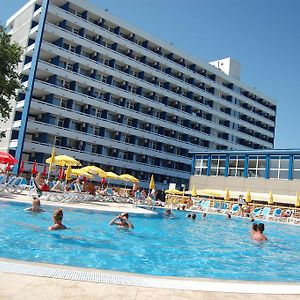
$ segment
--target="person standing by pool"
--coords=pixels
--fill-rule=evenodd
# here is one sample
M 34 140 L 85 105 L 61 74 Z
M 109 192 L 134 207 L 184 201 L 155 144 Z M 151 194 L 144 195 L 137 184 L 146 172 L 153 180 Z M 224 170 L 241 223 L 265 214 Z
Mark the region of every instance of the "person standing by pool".
M 252 229 L 253 227 L 252 238 L 256 241 L 266 241 L 267 239 L 267 238 L 263 233 L 265 228 L 263 223 L 259 223 L 258 225 L 257 223 L 257 230 L 255 231 L 254 227 L 254 223 Z
M 67 227 L 62 223 L 63 215 L 63 211 L 60 207 L 59 209 L 56 209 L 53 214 L 53 219 L 54 225 L 51 226 L 47 229 L 52 230 L 60 230 L 67 229 Z
M 39 212 L 43 212 L 46 210 L 43 210 L 40 206 L 40 199 L 37 198 L 37 196 L 33 196 L 32 207 L 24 209 L 26 211 L 35 212 L 35 213 Z
M 245 205 L 245 200 L 243 199 L 243 195 L 239 195 L 238 201 L 239 209 L 239 216 L 243 216 L 244 215 L 243 208 L 244 203 Z
M 129 216 L 128 213 L 123 213 L 117 216 L 113 219 L 110 221 L 109 225 L 116 225 L 119 227 L 117 228 L 126 229 L 132 229 L 134 228 L 133 224 L 128 221 Z

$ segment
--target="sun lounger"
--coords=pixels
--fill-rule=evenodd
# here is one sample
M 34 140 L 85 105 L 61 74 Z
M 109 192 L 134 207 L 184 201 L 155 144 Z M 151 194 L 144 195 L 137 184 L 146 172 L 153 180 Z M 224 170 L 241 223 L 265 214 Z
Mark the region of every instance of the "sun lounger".
M 261 213 L 262 209 L 263 208 L 257 207 L 252 211 L 253 218 L 254 217 L 256 217 Z
M 236 214 L 239 210 L 239 204 L 236 203 L 232 205 L 234 206 L 231 207 L 230 213 L 232 214 Z
M 215 202 L 213 206 L 213 207 L 210 208 L 210 211 L 215 212 L 220 210 L 221 208 L 221 202 Z
M 257 217 L 264 218 L 264 219 L 268 219 L 270 215 L 271 208 L 269 207 L 265 207 L 259 212 L 261 213 L 257 214 Z
M 223 203 L 222 203 L 220 211 L 222 213 L 226 213 L 228 210 L 228 206 L 230 205 L 226 202 L 225 202 Z

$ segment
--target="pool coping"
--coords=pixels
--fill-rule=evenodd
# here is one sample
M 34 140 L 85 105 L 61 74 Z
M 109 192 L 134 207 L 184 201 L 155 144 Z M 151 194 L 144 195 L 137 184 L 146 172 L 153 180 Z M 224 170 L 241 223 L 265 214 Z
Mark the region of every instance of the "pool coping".
M 0 258 L 0 272 L 52 278 L 67 280 L 94 282 L 141 287 L 170 289 L 229 293 L 252 294 L 289 295 L 300 295 L 300 283 L 294 282 L 271 282 L 221 280 L 208 278 L 165 277 L 163 276 L 153 276 L 140 274 L 111 271 L 96 269 L 90 269 L 77 267 L 54 265 L 50 264 L 9 259 L 7 258 Z M 54 206 L 61 205 L 67 207 L 87 209 L 87 207 L 76 204 L 47 201 L 45 204 Z M 6 201 L 31 203 L 28 199 L 19 200 L 6 198 L 7 199 L 0 199 L 0 201 Z M 89 203 L 89 209 L 98 210 L 92 203 Z M 100 210 L 106 210 L 102 208 Z
M 43 277 L 66 280 L 103 283 L 129 286 L 168 289 L 214 292 L 228 293 L 251 294 L 286 295 L 300 295 L 300 284 L 295 283 L 269 282 L 271 283 L 252 281 L 254 282 L 244 281 L 229 281 L 211 279 L 170 277 L 162 277 L 146 275 L 125 273 L 121 272 L 65 266 L 47 264 L 43 263 L 31 262 L 9 259 L 0 258 L 0 272 Z

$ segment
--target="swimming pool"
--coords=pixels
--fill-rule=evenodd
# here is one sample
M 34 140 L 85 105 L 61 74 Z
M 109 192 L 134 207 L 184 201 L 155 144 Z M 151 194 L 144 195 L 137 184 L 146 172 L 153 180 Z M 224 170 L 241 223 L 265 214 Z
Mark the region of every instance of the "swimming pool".
M 71 229 L 63 231 L 48 231 L 47 229 L 51 222 L 53 207 L 44 206 L 46 213 L 36 214 L 29 213 L 22 210 L 29 205 L 18 203 L 9 203 L 0 201 L 0 210 L 2 221 L 0 232 L 0 257 L 11 258 L 32 261 L 74 266 L 121 271 L 154 275 L 242 280 L 271 281 L 300 281 L 300 227 L 274 223 L 266 223 L 266 234 L 270 240 L 266 243 L 260 244 L 252 241 L 249 235 L 251 223 L 247 220 L 238 218 L 228 220 L 222 215 L 208 215 L 205 221 L 201 221 L 200 214 L 195 222 L 185 218 L 185 212 L 175 211 L 173 218 L 167 218 L 160 212 L 156 215 L 136 215 L 130 214 L 130 219 L 135 226 L 133 231 L 118 230 L 115 226 L 108 225 L 109 221 L 117 214 L 111 213 L 64 208 L 64 223 Z

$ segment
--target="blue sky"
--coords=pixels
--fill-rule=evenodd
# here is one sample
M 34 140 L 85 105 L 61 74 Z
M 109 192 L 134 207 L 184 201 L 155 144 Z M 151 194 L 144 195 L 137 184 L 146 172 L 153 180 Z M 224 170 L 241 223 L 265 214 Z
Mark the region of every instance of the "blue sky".
M 206 61 L 211 61 L 229 56 L 241 62 L 241 81 L 276 100 L 278 106 L 275 144 L 275 148 L 300 148 L 300 26 L 300 0 L 294 0 L 172 0 L 88 0 L 96 5 L 108 9 L 110 13 L 137 27 L 163 41 L 172 42 L 175 47 L 196 58 Z M 0 0 L 0 4 L 6 4 L 0 11 L 0 23 L 5 24 L 6 19 L 28 1 L 24 0 L 14 0 L 8 1 Z

